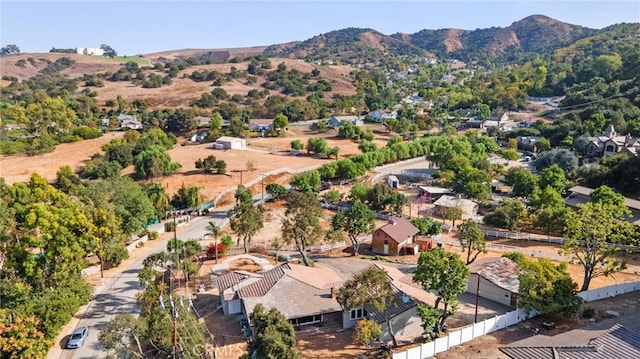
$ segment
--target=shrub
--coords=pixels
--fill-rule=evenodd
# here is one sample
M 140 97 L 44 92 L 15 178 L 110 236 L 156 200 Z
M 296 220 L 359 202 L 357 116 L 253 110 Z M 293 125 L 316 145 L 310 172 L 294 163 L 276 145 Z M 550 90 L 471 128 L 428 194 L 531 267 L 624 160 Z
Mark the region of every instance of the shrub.
M 596 313 L 595 308 L 591 307 L 584 307 L 584 308 L 582 312 L 582 317 L 585 318 L 591 318 L 595 317 Z
M 78 127 L 73 130 L 73 135 L 81 138 L 86 140 L 88 139 L 92 139 L 100 137 L 101 135 L 100 131 L 97 129 L 88 127 L 88 126 L 83 125 Z
M 226 254 L 227 250 L 227 246 L 223 243 L 218 243 L 217 245 L 217 249 L 218 257 L 224 256 Z M 216 250 L 216 244 L 212 243 L 208 248 L 206 253 L 208 258 L 215 258 Z
M 174 231 L 175 225 L 173 222 L 169 221 L 170 222 L 165 222 L 164 226 L 165 232 L 170 232 Z

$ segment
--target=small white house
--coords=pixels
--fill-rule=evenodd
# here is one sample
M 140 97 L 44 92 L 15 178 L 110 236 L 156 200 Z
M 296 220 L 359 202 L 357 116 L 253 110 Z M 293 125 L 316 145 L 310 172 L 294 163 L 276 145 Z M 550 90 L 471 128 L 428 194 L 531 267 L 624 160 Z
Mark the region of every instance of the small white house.
M 246 141 L 243 139 L 234 137 L 222 136 L 216 140 L 215 145 L 214 143 L 214 148 L 219 149 L 246 149 Z
M 518 276 L 519 266 L 510 259 L 503 257 L 498 258 L 485 258 L 477 260 L 469 266 L 470 274 L 467 285 L 467 292 L 471 293 L 496 302 L 513 307 L 517 307 L 517 299 L 519 288 L 519 280 Z
M 86 55 L 99 56 L 103 56 L 105 51 L 99 48 L 76 48 L 77 55 L 78 54 Z

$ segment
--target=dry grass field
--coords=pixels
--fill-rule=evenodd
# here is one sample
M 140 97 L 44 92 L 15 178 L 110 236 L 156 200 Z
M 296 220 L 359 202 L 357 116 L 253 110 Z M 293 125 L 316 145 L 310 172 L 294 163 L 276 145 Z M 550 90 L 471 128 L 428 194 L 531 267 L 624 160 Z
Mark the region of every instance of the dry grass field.
M 145 100 L 151 109 L 163 109 L 180 107 L 187 108 L 191 106 L 191 102 L 200 98 L 201 94 L 210 92 L 214 88 L 211 81 L 199 82 L 193 81 L 187 77 L 194 71 L 214 70 L 223 73 L 229 73 L 234 66 L 238 71 L 246 71 L 249 61 L 239 63 L 226 63 L 192 66 L 180 71 L 171 84 L 157 88 L 144 88 L 140 85 L 135 85 L 130 81 L 104 81 L 104 87 L 90 87 L 89 89 L 97 93 L 97 104 L 100 108 L 105 106 L 106 101 L 113 100 L 119 95 L 130 103 L 136 100 Z M 35 76 L 47 66 L 47 62 L 53 62 L 65 56 L 75 61 L 74 65 L 60 72 L 74 79 L 86 74 L 110 72 L 114 73 L 123 66 L 123 62 L 101 57 L 73 54 L 43 53 L 45 54 L 21 54 L 0 57 L 0 66 L 3 75 L 24 80 Z M 333 90 L 325 95 L 329 98 L 335 94 L 354 95 L 356 91 L 348 74 L 354 69 L 343 65 L 317 65 L 298 60 L 285 58 L 270 58 L 273 68 L 283 62 L 289 70 L 294 69 L 304 73 L 309 73 L 316 68 L 322 72 L 320 76 L 332 84 Z M 262 89 L 261 85 L 266 79 L 261 75 L 255 84 L 249 84 L 242 78 L 226 82 L 221 87 L 231 96 L 235 94 L 245 95 L 252 89 Z M 161 58 L 170 59 L 192 56 L 204 53 L 210 50 L 180 50 L 146 55 L 142 56 L 153 66 Z M 236 49 L 231 53 L 239 56 L 250 55 L 258 53 L 254 48 L 244 52 L 240 49 Z M 8 86 L 10 82 L 3 79 L 0 86 Z M 22 66 L 17 65 L 18 60 L 25 60 L 26 64 Z M 166 73 L 150 71 L 164 76 Z M 83 83 L 81 82 L 78 89 L 82 89 Z M 27 61 L 31 58 L 34 62 Z

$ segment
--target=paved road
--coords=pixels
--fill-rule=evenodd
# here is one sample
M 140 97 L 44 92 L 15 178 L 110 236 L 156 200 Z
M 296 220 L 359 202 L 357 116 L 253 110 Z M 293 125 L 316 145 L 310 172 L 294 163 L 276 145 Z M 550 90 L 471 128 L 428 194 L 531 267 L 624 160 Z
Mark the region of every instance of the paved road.
M 82 348 L 73 350 L 61 349 L 66 343 L 67 337 L 63 338 L 55 350 L 50 351 L 48 358 L 77 359 L 84 359 L 104 357 L 104 353 L 98 339 L 99 332 L 112 318 L 115 314 L 124 313 L 139 314 L 139 309 L 136 304 L 136 294 L 141 290 L 137 277 L 142 267 L 142 261 L 150 254 L 166 250 L 166 244 L 173 236 L 166 236 L 165 238 L 156 242 L 149 242 L 143 247 L 136 249 L 137 260 L 123 263 L 122 268 L 110 277 L 105 278 L 105 286 L 96 289 L 95 296 L 84 313 L 79 313 L 81 317 L 76 327 L 87 326 L 90 330 L 87 340 Z M 186 224 L 178 227 L 177 236 L 180 240 L 195 239 L 201 239 L 203 235 L 207 233 L 206 227 L 209 221 L 213 221 L 220 226 L 225 225 L 228 221 L 226 217 L 226 209 L 222 209 L 204 217 L 194 217 Z
M 142 267 L 142 261 L 151 254 L 166 250 L 166 244 L 173 236 L 166 236 L 161 240 L 149 242 L 143 247 L 136 249 L 136 260 L 126 261 L 113 271 L 105 272 L 105 286 L 96 288 L 94 298 L 89 304 L 84 312 L 78 313 L 77 316 L 82 316 L 75 327 L 87 326 L 89 330 L 89 335 L 82 348 L 72 350 L 64 349 L 68 336 L 63 337 L 54 349 L 50 350 L 48 358 L 53 359 L 83 359 L 105 357 L 102 347 L 98 340 L 99 332 L 116 314 L 126 313 L 139 314 L 139 309 L 136 303 L 136 294 L 141 290 L 137 276 Z M 206 216 L 200 217 L 193 217 L 187 222 L 178 226 L 177 237 L 182 240 L 195 239 L 202 239 L 207 232 L 206 228 L 209 222 L 213 221 L 222 228 L 228 224 L 227 211 L 233 206 L 226 206 Z M 253 196 L 254 204 L 259 204 L 272 198 L 269 194 L 259 193 Z M 163 224 L 156 224 L 149 229 L 158 230 Z M 73 330 L 68 330 L 67 334 Z

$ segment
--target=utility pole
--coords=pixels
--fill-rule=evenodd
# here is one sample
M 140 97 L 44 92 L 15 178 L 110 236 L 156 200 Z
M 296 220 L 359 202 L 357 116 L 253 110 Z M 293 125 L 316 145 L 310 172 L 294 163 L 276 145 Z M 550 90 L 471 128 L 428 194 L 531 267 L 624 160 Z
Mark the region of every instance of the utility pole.
M 480 274 L 476 272 L 477 278 L 476 296 L 475 301 L 475 312 L 474 323 L 477 323 L 478 315 L 478 310 L 479 292 L 480 278 Z

